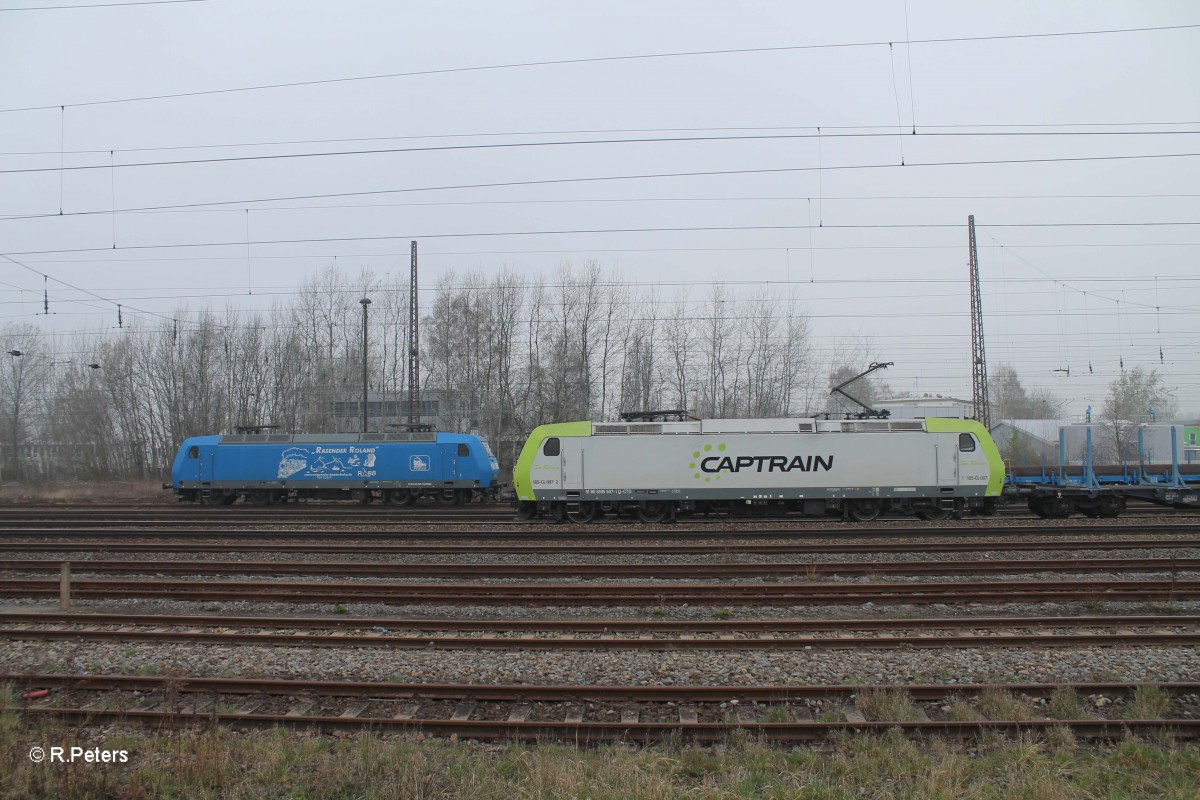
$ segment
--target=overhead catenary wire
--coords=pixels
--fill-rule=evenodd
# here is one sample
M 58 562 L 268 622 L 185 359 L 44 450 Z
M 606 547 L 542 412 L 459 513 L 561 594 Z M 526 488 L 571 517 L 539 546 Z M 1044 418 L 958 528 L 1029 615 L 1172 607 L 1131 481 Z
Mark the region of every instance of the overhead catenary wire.
M 895 65 L 895 57 L 893 45 L 890 42 L 888 46 L 893 92 L 895 101 L 896 115 L 896 123 L 898 136 L 899 152 L 901 165 L 905 164 L 904 147 L 904 134 L 902 128 L 903 127 L 900 108 L 900 99 L 896 80 Z
M 483 150 L 641 144 L 673 144 L 682 143 L 817 139 L 818 147 L 823 139 L 852 138 L 900 138 L 900 163 L 882 164 L 877 166 L 905 166 L 902 132 L 892 131 L 884 133 L 833 134 L 823 133 L 817 127 L 817 135 L 800 133 L 712 136 L 704 137 L 667 137 L 458 144 L 332 151 L 255 154 L 138 162 L 116 164 L 115 168 L 143 168 L 281 160 Z M 1110 136 L 1183 135 L 1200 136 L 1200 130 L 1187 131 L 1051 133 L 918 133 L 917 138 L 946 137 L 1061 136 L 1105 135 Z M 100 163 L 65 166 L 60 159 L 59 166 L 0 169 L 0 174 L 23 174 L 68 171 L 87 171 L 108 168 L 107 164 Z M 821 164 L 818 169 L 853 169 L 859 165 L 825 167 Z M 1144 157 L 1168 155 L 1188 156 L 1194 153 L 1152 154 Z M 1063 159 L 1036 159 L 1032 161 L 1079 160 L 1067 158 Z M 936 165 L 940 162 L 922 162 L 925 166 Z M 1135 156 L 1112 156 L 1112 158 L 1139 157 Z M 1097 160 L 1105 157 L 1093 157 L 1086 160 Z M 897 117 L 899 121 L 899 108 L 897 104 Z
M 581 183 L 597 183 L 613 181 L 740 175 L 753 175 L 816 172 L 819 179 L 825 170 L 843 170 L 847 171 L 900 168 L 900 164 L 881 163 L 852 165 L 760 168 L 753 169 L 650 173 L 608 176 L 594 176 L 513 181 L 500 181 L 391 189 L 234 199 L 128 208 L 121 212 L 195 208 L 342 197 L 354 197 L 421 192 Z M 1017 164 L 1075 163 L 1148 159 L 1187 158 L 1200 156 L 1200 152 L 1171 153 L 1045 158 L 973 160 L 933 162 L 913 162 L 903 168 L 910 169 L 921 167 L 998 166 Z M 42 218 L 55 215 L 24 215 L 21 219 Z M 823 216 L 818 227 L 823 225 Z
M 180 4 L 185 3 L 207 2 L 207 0 L 128 0 L 124 2 L 106 2 L 90 4 L 52 5 L 0 8 L 0 12 L 47 11 L 70 10 L 109 8 Z
M 219 142 L 117 148 L 119 153 L 134 153 L 187 150 L 230 149 L 366 142 L 540 136 L 689 133 L 787 131 L 814 131 L 817 125 L 679 127 L 461 132 L 261 141 Z M 1158 122 L 1072 122 L 1050 123 L 990 123 L 927 125 L 916 135 L 920 137 L 964 137 L 969 135 L 995 137 L 1176 135 L 1192 135 L 1197 130 L 1135 131 L 1129 128 L 1174 128 L 1200 125 L 1200 120 L 1177 120 Z M 877 125 L 821 125 L 823 131 L 876 131 L 870 137 L 894 135 L 889 124 Z M 11 151 L 0 151 L 0 156 L 27 156 L 58 155 L 58 151 Z M 104 154 L 109 147 L 88 149 L 67 150 L 66 155 Z M 645 141 L 687 141 L 688 137 L 650 138 Z M 791 138 L 814 138 L 813 132 Z M 718 142 L 716 137 L 695 137 L 698 142 L 710 138 Z M 1093 128 L 1113 128 L 1111 131 L 1089 130 Z M 1046 129 L 1082 129 L 1052 131 Z M 1010 131 L 1018 128 L 1030 131 Z
M 570 58 L 429 69 L 262 84 L 66 103 L 0 108 L 0 114 L 44 110 L 60 106 L 80 107 L 152 101 L 376 80 L 585 64 L 611 63 L 650 60 L 789 52 L 828 49 L 881 47 L 890 43 L 886 41 L 850 42 L 684 51 Z M 1023 40 L 1133 34 L 1200 29 L 1200 24 L 1171 25 L 1009 34 L 909 39 L 908 46 L 1012 40 Z
M 54 278 L 45 273 L 6 254 L 0 253 L 0 257 L 35 274 L 42 276 L 46 282 L 53 280 L 57 283 L 79 292 L 97 300 L 115 306 L 120 314 L 121 305 L 112 300 L 58 278 Z M 140 314 L 164 320 L 173 320 L 173 317 L 141 309 L 132 309 Z
M 412 233 L 389 235 L 330 237 L 305 237 L 290 239 L 250 240 L 250 244 L 263 246 L 300 244 L 387 241 L 401 239 L 446 239 L 604 234 L 781 231 L 801 231 L 811 226 L 802 225 L 731 225 L 727 226 L 694 226 L 627 228 L 560 229 L 543 230 Z M 8 254 L 21 256 L 117 251 L 141 251 L 145 250 L 245 246 L 246 241 L 179 242 L 159 244 L 123 244 L 115 248 L 105 247 L 85 247 L 22 251 L 13 251 Z M 990 223 L 991 228 L 1131 228 L 1200 226 L 1200 221 L 1140 221 L 1130 222 Z M 951 223 L 892 223 L 888 224 L 841 224 L 822 227 L 833 230 L 934 229 L 954 228 Z

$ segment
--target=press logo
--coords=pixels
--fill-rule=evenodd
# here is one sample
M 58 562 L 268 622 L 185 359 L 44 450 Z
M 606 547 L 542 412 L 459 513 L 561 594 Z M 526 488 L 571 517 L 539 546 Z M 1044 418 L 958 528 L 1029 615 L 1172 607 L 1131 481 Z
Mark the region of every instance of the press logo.
M 129 763 L 128 750 L 108 750 L 100 748 L 86 748 L 75 746 L 68 748 L 53 746 L 46 748 L 35 746 L 29 750 L 29 758 L 34 763 L 75 763 L 79 762 L 92 764 Z

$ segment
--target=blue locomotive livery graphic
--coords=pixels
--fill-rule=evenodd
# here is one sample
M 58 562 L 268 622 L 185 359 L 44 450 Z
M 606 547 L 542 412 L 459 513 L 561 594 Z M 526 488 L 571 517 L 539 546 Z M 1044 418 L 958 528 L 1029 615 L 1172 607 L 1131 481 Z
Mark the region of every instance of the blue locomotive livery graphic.
M 277 476 L 280 480 L 303 474 L 313 477 L 335 475 L 358 474 L 365 470 L 371 470 L 376 464 L 376 447 L 357 448 L 353 447 L 337 448 L 321 447 L 310 448 L 292 447 L 283 451 L 278 467 Z M 364 477 L 370 477 L 376 473 L 372 472 Z M 428 471 L 428 459 L 424 468 Z M 413 461 L 422 457 L 414 456 Z M 418 469 L 414 464 L 414 472 Z

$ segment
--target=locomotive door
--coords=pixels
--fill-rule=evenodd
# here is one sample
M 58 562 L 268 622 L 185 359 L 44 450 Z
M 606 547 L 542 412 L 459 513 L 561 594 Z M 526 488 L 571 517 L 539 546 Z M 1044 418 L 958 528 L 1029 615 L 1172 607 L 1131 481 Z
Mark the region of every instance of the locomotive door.
M 203 483 L 211 483 L 213 479 L 214 467 L 214 462 L 216 455 L 216 448 L 194 445 L 189 448 L 188 454 L 189 459 L 193 459 L 196 466 L 196 472 L 195 481 Z
M 443 470 L 443 480 L 448 481 L 456 481 L 459 476 L 459 452 L 465 445 L 457 444 L 459 445 L 441 445 Z
M 561 485 L 565 491 L 581 491 L 583 483 L 583 443 L 581 439 L 575 438 L 564 438 L 562 442 L 560 463 Z
M 944 440 L 935 445 L 937 465 L 937 482 L 939 487 L 955 486 L 958 482 L 957 455 L 957 436 L 938 436 Z

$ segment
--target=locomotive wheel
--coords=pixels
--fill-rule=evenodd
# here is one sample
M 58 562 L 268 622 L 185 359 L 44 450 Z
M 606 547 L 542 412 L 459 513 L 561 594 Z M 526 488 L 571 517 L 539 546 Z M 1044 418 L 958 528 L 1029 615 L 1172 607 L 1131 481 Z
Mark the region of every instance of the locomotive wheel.
M 452 489 L 444 489 L 438 493 L 437 498 L 439 504 L 446 505 L 450 505 L 455 504 L 458 496 L 456 490 Z
M 921 509 L 915 512 L 916 516 L 923 520 L 932 521 L 936 521 L 948 519 L 953 514 L 952 510 L 938 506 L 933 508 Z
M 387 504 L 392 505 L 404 505 L 409 503 L 409 492 L 405 489 L 389 489 L 384 492 L 384 499 Z
M 594 521 L 598 515 L 598 511 L 597 504 L 590 502 L 580 502 L 576 508 L 568 508 L 565 513 L 568 520 L 574 523 L 581 524 L 586 524 Z
M 521 502 L 517 509 L 516 516 L 519 521 L 529 521 L 533 519 L 537 516 L 537 504 L 533 502 Z
M 653 500 L 639 505 L 635 513 L 639 521 L 649 523 L 657 523 L 661 522 L 667 518 L 669 510 L 666 501 Z
M 850 502 L 848 509 L 848 514 L 851 520 L 863 522 L 872 521 L 879 517 L 883 508 L 883 504 L 881 500 L 877 499 L 859 499 Z

